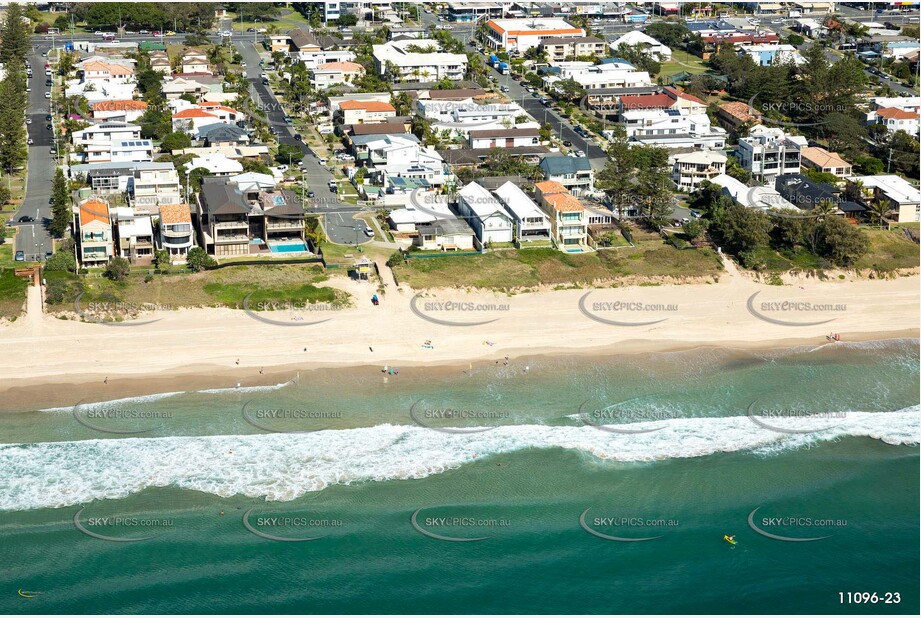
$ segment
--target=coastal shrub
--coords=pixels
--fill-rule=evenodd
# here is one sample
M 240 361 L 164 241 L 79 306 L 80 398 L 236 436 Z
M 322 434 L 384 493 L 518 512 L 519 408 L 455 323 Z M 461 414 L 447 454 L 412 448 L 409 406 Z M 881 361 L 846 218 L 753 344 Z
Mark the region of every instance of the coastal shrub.
M 217 262 L 200 247 L 194 247 L 189 250 L 186 261 L 188 268 L 194 272 L 198 272 L 214 266 Z
M 404 259 L 402 252 L 397 251 L 392 254 L 388 259 L 386 263 L 387 266 L 392 268 L 403 263 Z
M 126 280 L 130 272 L 130 264 L 127 259 L 120 257 L 113 257 L 108 263 L 105 268 L 103 273 L 105 277 L 117 282 L 122 282 Z
M 52 272 L 68 272 L 73 273 L 76 269 L 74 252 L 59 250 L 52 255 L 45 263 L 45 270 Z

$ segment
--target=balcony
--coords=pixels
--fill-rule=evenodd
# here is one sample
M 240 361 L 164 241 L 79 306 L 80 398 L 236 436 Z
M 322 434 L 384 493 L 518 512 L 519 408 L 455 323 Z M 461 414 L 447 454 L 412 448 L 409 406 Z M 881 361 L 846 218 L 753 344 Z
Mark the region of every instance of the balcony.
M 305 229 L 304 221 L 300 220 L 279 220 L 275 221 L 269 221 L 266 226 L 267 231 L 301 231 Z
M 214 222 L 213 227 L 214 231 L 224 230 L 243 229 L 248 230 L 249 226 L 248 222 L 244 220 L 239 220 L 235 221 Z
M 215 244 L 245 244 L 249 242 L 249 236 L 245 234 L 222 234 L 217 236 L 213 239 Z
M 182 247 L 190 245 L 192 241 L 192 235 L 187 233 L 187 234 L 179 236 L 162 236 L 161 241 L 164 246 L 178 247 Z

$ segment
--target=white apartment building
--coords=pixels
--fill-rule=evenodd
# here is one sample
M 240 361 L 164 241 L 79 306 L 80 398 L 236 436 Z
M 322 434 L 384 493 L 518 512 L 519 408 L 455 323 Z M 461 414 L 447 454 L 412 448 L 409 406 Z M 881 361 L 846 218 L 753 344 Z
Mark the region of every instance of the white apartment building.
M 903 178 L 895 175 L 877 175 L 873 176 L 854 177 L 848 180 L 854 181 L 860 180 L 865 191 L 871 191 L 875 198 L 886 201 L 890 206 L 891 211 L 895 211 L 898 223 L 913 222 L 921 221 L 921 191 Z
M 467 55 L 442 52 L 439 42 L 429 39 L 407 39 L 409 40 L 391 41 L 382 45 L 374 45 L 372 49 L 376 68 L 380 76 L 385 77 L 397 82 L 428 82 L 449 79 L 455 81 L 462 80 L 467 73 Z M 417 49 L 434 49 L 435 51 L 421 52 Z
M 748 137 L 739 139 L 736 152 L 741 166 L 752 174 L 753 178 L 759 181 L 772 182 L 775 177 L 782 174 L 801 173 L 801 149 L 807 146 L 807 141 L 802 136 L 787 136 L 780 128 L 769 128 L 762 125 L 757 125 L 749 131 Z
M 490 48 L 496 50 L 504 50 L 512 54 L 522 54 L 529 49 L 539 46 L 543 40 L 554 38 L 573 37 L 584 37 L 586 34 L 584 30 L 573 25 L 561 18 L 554 17 L 550 18 L 500 19 L 492 19 L 486 22 L 486 45 Z
M 135 169 L 130 185 L 129 190 L 132 197 L 131 204 L 139 211 L 155 214 L 159 206 L 163 204 L 176 204 L 182 202 L 179 174 L 171 162 L 162 164 L 152 164 L 160 167 L 146 166 Z
M 716 151 L 697 151 L 689 153 L 676 154 L 669 157 L 672 165 L 671 179 L 679 190 L 690 192 L 696 190 L 702 181 L 711 179 L 725 173 L 728 157 L 723 153 Z
M 544 78 L 544 82 L 548 88 L 555 88 L 556 83 L 563 80 L 572 79 L 588 91 L 619 88 L 634 88 L 647 87 L 653 85 L 650 75 L 645 71 L 638 71 L 631 65 L 621 62 L 614 62 L 596 65 L 585 62 L 565 62 L 554 65 L 560 68 L 560 74 Z
M 76 146 L 87 146 L 93 144 L 110 144 L 115 141 L 134 140 L 140 139 L 140 126 L 133 124 L 122 122 L 104 122 L 99 124 L 89 126 L 72 134 L 71 139 L 72 143 Z
M 346 50 L 323 50 L 319 51 L 300 51 L 294 56 L 297 60 L 304 64 L 307 70 L 311 71 L 323 64 L 334 62 L 350 62 L 355 60 L 356 56 L 354 52 Z
M 430 121 L 435 130 L 448 130 L 465 138 L 473 131 L 528 128 L 537 129 L 540 125 L 519 105 L 514 103 L 502 104 L 476 104 L 454 101 L 422 100 L 417 103 L 419 114 Z M 523 115 L 531 120 L 523 122 L 516 122 Z

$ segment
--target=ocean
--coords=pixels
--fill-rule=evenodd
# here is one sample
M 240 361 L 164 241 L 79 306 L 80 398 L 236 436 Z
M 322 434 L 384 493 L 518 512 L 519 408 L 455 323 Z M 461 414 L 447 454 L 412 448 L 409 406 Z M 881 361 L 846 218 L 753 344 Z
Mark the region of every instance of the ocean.
M 100 398 L 51 409 L 0 414 L 0 611 L 7 613 L 712 613 L 919 613 L 919 341 L 895 340 L 756 351 L 709 348 L 639 355 L 527 357 L 457 368 L 366 368 L 300 371 L 269 387 L 181 392 L 111 401 Z

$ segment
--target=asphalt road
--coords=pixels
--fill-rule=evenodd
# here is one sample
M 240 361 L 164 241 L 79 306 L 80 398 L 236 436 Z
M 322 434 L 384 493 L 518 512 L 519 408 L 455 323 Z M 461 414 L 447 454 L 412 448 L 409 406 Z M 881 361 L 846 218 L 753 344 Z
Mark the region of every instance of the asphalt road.
M 48 122 L 46 118 L 49 108 L 49 100 L 44 98 L 44 93 L 50 90 L 45 84 L 44 64 L 47 60 L 40 55 L 51 46 L 39 44 L 29 58 L 33 71 L 33 78 L 27 81 L 30 88 L 27 116 L 32 121 L 27 126 L 28 135 L 35 143 L 28 147 L 28 173 L 24 200 L 10 221 L 18 227 L 15 243 L 16 250 L 24 252 L 26 261 L 41 261 L 46 252 L 51 250 L 52 244 L 46 221 L 51 218 L 51 207 L 49 203 L 52 182 L 56 166 L 53 155 L 49 152 L 53 144 L 52 132 L 47 128 Z M 34 217 L 35 223 L 16 223 L 21 216 Z
M 354 214 L 361 211 L 359 207 L 342 202 L 337 197 L 329 188 L 328 183 L 334 177 L 325 166 L 321 165 L 310 149 L 303 143 L 294 139 L 294 128 L 285 121 L 285 113 L 268 85 L 263 84 L 260 75 L 263 69 L 259 66 L 260 56 L 252 42 L 240 37 L 234 44 L 243 56 L 246 63 L 246 76 L 260 102 L 270 126 L 276 130 L 279 144 L 294 145 L 305 155 L 301 167 L 304 180 L 315 196 L 307 201 L 308 211 L 315 212 L 323 216 L 323 224 L 330 241 L 341 244 L 352 244 L 368 242 L 372 240 L 361 233 L 365 226 L 362 222 L 351 219 Z

